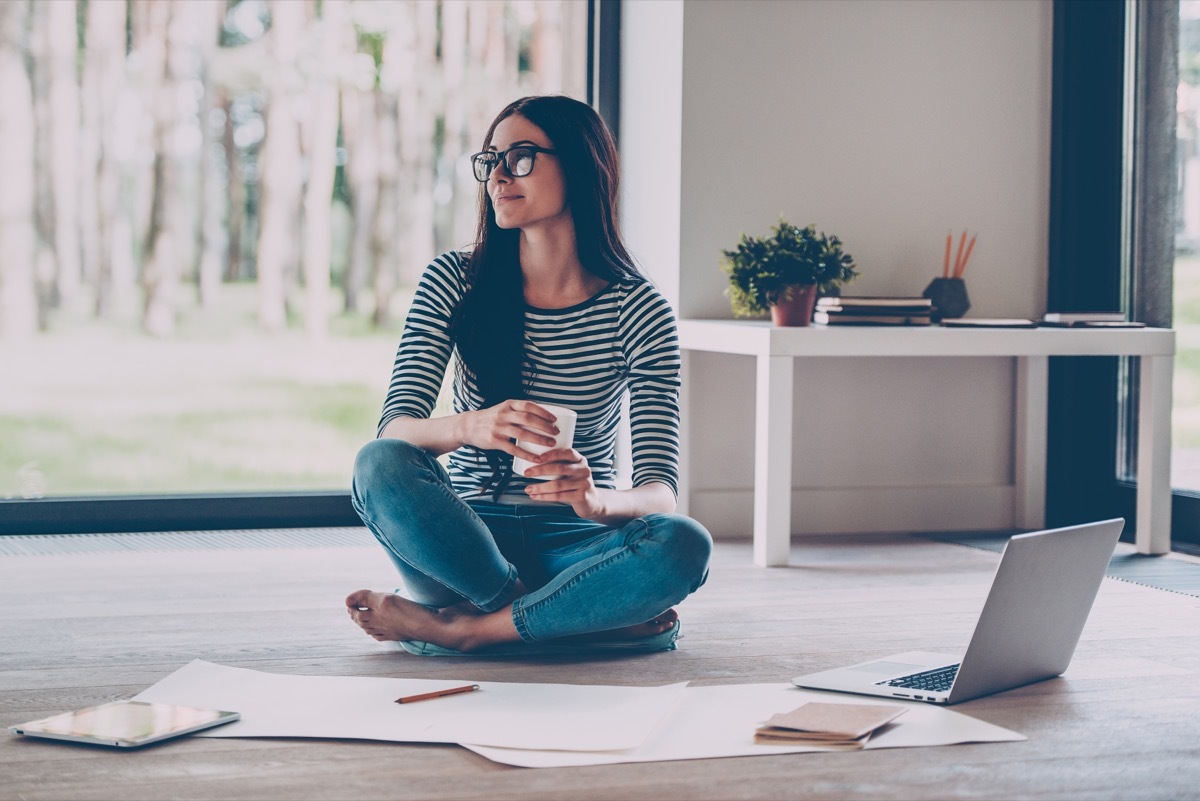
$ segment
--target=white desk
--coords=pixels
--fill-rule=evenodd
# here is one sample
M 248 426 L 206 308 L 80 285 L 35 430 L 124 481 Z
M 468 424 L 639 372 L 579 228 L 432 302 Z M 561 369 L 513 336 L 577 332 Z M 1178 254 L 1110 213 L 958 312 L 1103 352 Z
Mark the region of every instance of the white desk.
M 1137 519 L 1136 546 L 1139 553 L 1158 554 L 1170 551 L 1171 496 L 1170 469 L 1172 379 L 1175 332 L 1168 329 L 959 329 L 939 327 L 900 327 L 784 328 L 757 321 L 709 320 L 680 320 L 679 333 L 686 366 L 689 350 L 754 356 L 757 362 L 753 541 L 755 563 L 760 566 L 787 565 L 790 551 L 793 394 L 793 367 L 795 358 L 908 356 L 925 357 L 1011 357 L 1016 359 L 1015 480 L 1014 521 L 1018 527 L 1036 529 L 1044 527 L 1045 508 L 1048 360 L 1050 356 L 1134 356 L 1140 359 L 1137 472 Z M 690 469 L 684 447 L 680 499 L 686 509 Z M 684 439 L 694 434 L 685 428 Z

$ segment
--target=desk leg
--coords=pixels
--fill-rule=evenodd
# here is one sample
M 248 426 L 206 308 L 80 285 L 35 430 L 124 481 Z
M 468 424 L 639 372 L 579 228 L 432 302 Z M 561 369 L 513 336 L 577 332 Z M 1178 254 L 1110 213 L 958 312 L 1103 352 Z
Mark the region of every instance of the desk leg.
M 1136 550 L 1142 554 L 1164 554 L 1170 552 L 1171 538 L 1171 490 L 1170 471 L 1173 356 L 1142 356 L 1140 360 L 1140 369 L 1137 472 L 1137 515 Z
M 1040 356 L 1016 357 L 1015 403 L 1014 526 L 1028 529 L 1042 529 L 1045 523 L 1046 466 L 1048 419 L 1048 357 Z
M 757 373 L 755 433 L 754 515 L 753 548 L 755 564 L 759 566 L 782 566 L 788 564 L 790 551 L 793 396 L 793 358 L 789 356 L 757 356 Z

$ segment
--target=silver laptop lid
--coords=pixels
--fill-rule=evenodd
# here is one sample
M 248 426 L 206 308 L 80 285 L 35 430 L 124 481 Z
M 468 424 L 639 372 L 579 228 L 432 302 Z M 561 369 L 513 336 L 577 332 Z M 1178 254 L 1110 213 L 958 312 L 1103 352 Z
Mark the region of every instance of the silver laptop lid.
M 950 703 L 1057 676 L 1065 671 L 1071 659 L 1125 522 L 1119 518 L 1100 522 L 1014 536 L 1007 543 L 982 612 L 949 695 Z

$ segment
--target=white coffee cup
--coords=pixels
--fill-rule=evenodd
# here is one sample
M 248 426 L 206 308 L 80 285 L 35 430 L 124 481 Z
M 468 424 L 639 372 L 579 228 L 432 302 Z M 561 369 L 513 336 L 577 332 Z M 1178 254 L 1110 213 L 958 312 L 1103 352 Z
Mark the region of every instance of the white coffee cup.
M 539 406 L 555 416 L 555 425 L 559 428 L 559 432 L 555 437 L 554 445 L 548 446 L 533 442 L 518 440 L 516 445 L 537 455 L 553 449 L 572 447 L 577 418 L 577 414 L 574 410 L 559 406 L 534 401 Z M 514 457 L 513 466 L 514 475 L 525 477 L 523 472 L 536 464 L 520 457 Z M 556 475 L 539 475 L 526 477 L 530 479 L 543 480 L 550 480 L 561 477 Z

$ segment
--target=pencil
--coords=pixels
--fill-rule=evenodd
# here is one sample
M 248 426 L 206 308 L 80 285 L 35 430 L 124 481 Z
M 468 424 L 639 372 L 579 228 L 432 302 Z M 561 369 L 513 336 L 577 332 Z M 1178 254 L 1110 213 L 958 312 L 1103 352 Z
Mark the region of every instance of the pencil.
M 399 704 L 409 703 L 463 693 L 479 690 L 480 686 L 476 684 L 457 687 L 408 696 L 402 696 L 394 702 Z
M 948 233 L 946 239 L 946 243 L 944 261 L 943 278 L 950 278 L 950 257 L 952 242 L 952 233 Z
M 958 278 L 959 272 L 959 268 L 963 254 L 963 249 L 965 244 L 967 232 L 968 231 L 964 230 L 960 239 L 954 263 L 953 276 Z
M 956 276 L 961 278 L 965 270 L 973 249 L 974 245 L 976 241 L 977 235 L 973 235 L 967 247 L 967 249 L 962 261 L 957 271 Z

